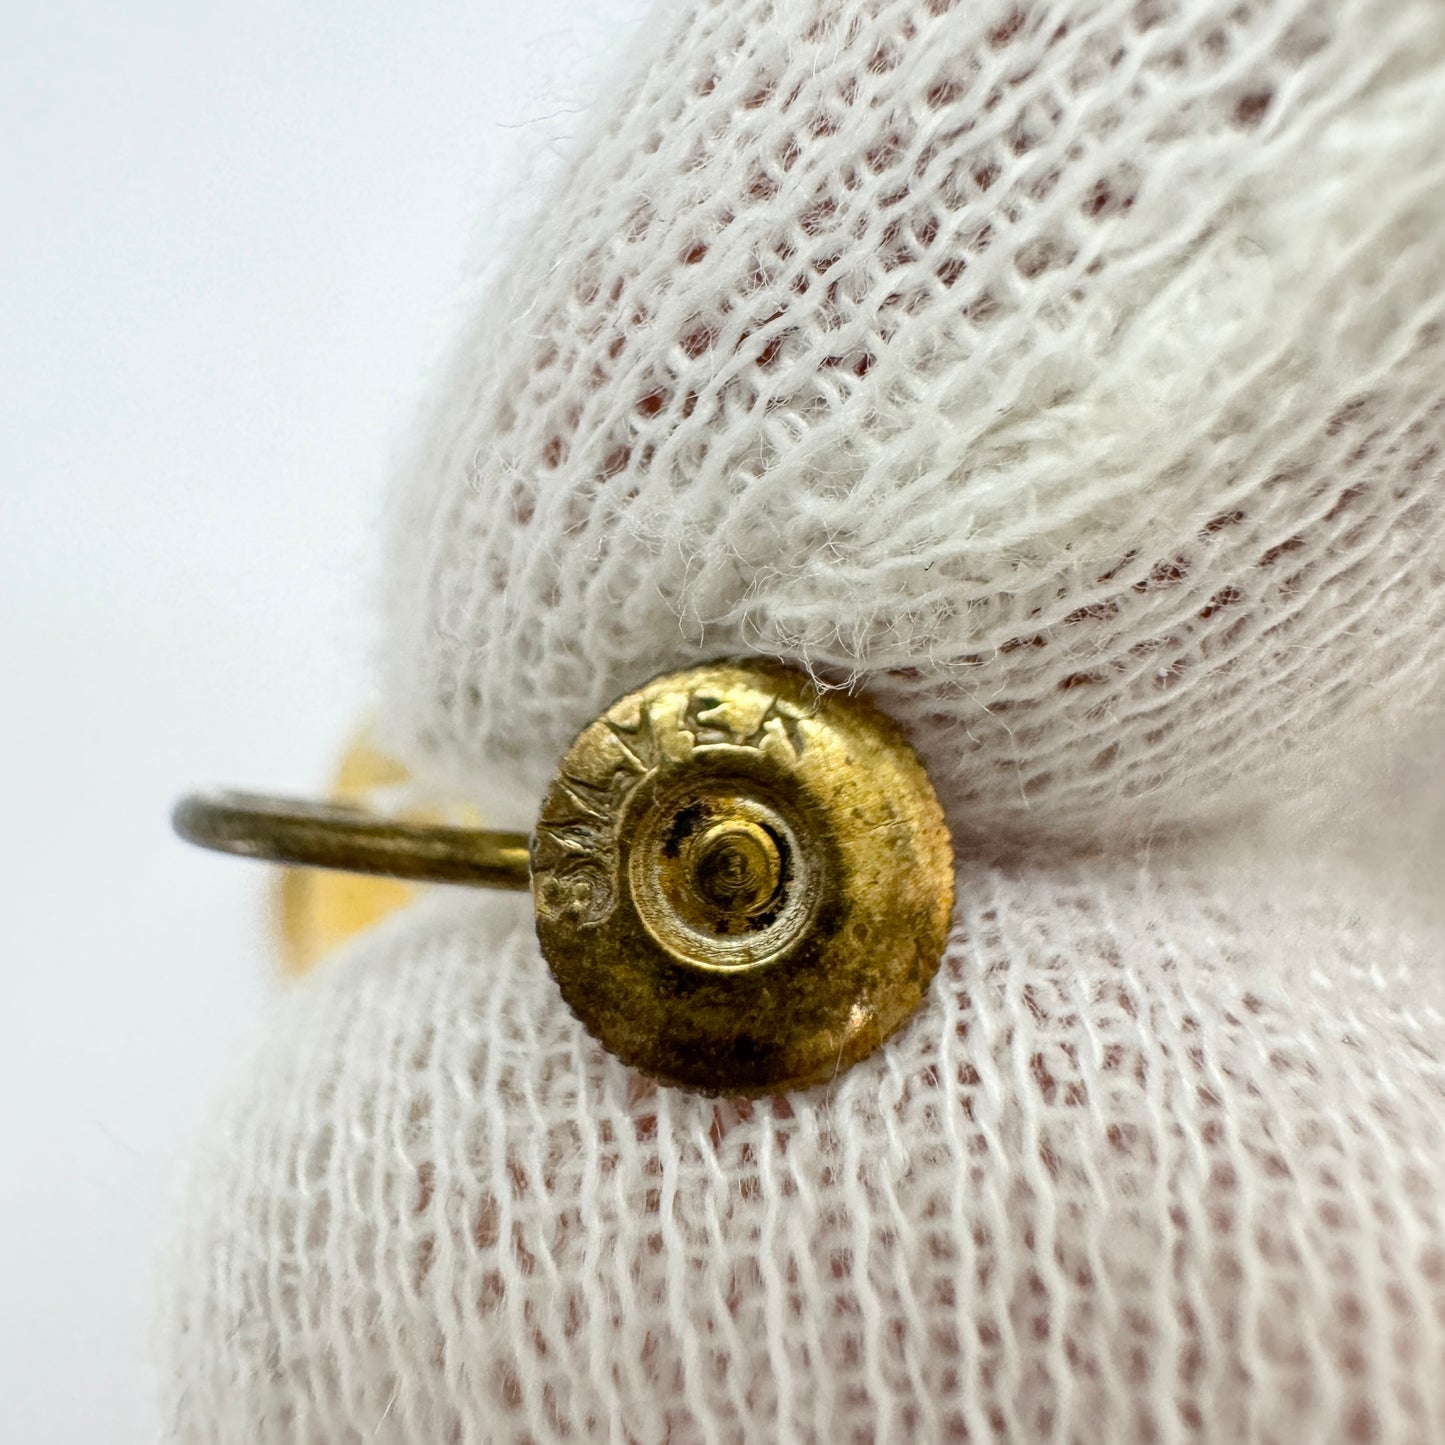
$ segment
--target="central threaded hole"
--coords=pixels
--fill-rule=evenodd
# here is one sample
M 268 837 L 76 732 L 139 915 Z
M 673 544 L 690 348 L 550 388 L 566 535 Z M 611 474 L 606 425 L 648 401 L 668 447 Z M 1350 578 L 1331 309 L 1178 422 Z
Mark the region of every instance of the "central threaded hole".
M 729 912 L 747 912 L 767 903 L 776 892 L 781 874 L 781 861 L 776 841 L 765 829 L 749 821 L 717 823 L 701 837 L 694 849 L 692 862 L 693 884 L 699 895 L 710 903 Z

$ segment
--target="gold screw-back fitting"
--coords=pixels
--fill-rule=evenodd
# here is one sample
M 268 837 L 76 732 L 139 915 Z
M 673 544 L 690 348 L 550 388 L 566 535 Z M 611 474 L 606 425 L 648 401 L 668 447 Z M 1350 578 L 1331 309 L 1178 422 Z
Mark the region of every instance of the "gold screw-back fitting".
M 619 700 L 579 735 L 563 759 L 531 836 L 401 822 L 353 811 L 239 794 L 193 795 L 175 810 L 177 831 L 204 846 L 295 864 L 532 891 L 539 944 L 566 1001 L 590 1032 L 622 1060 L 664 1082 L 710 1093 L 755 1095 L 825 1082 L 870 1053 L 916 1009 L 941 959 L 952 912 L 954 865 L 941 808 L 921 764 L 898 730 L 875 708 L 854 696 L 819 690 L 805 674 L 779 664 L 725 661 L 662 676 Z

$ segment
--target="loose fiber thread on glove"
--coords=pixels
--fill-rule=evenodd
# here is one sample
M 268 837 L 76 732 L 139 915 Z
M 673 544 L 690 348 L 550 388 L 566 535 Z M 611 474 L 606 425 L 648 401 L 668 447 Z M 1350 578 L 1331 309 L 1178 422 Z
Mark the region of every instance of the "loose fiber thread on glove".
M 1276 858 L 1131 857 L 1141 835 L 1190 831 L 1312 789 L 1439 692 L 1445 514 L 1445 14 L 1434 0 L 1070 0 L 700 1 L 668 7 L 668 30 L 575 161 L 453 357 L 400 479 L 386 601 L 388 718 L 402 754 L 433 781 L 523 825 L 574 731 L 649 674 L 739 649 L 801 658 L 831 682 L 861 682 L 919 744 L 965 851 L 954 940 L 928 1005 L 889 1047 L 822 1091 L 742 1107 L 650 1088 L 591 1045 L 545 976 L 524 914 L 503 900 L 436 900 L 335 961 L 283 1003 L 273 1038 L 197 1164 L 164 1315 L 171 1419 L 181 1441 L 1079 1441 L 1420 1442 L 1445 1438 L 1445 1081 L 1438 936 L 1377 900 L 1369 877 L 1281 871 Z M 1012 865 L 973 859 L 980 835 L 1012 844 Z
M 401 746 L 458 789 L 517 777 L 532 797 L 573 732 L 640 675 L 738 649 L 804 658 L 831 681 L 860 680 L 910 729 L 961 833 L 1119 837 L 1238 811 L 1267 779 L 1296 792 L 1438 687 L 1441 662 L 1445 308 L 1445 20 L 1434 0 L 1304 0 L 955 5 L 932 0 L 781 4 L 729 2 L 683 8 L 670 40 L 576 160 L 456 356 L 407 469 L 394 537 L 388 644 L 390 717 Z
M 797 1441 L 1437 1441 L 1445 1432 L 1445 1195 L 1445 1015 L 1422 935 L 1346 903 L 1358 879 L 1284 876 L 1260 861 L 1251 885 L 1192 860 L 1147 872 L 1130 862 L 971 870 L 932 1006 L 888 1046 L 821 1092 L 745 1105 L 653 1088 L 591 1044 L 538 965 L 525 911 L 509 900 L 448 897 L 364 942 L 287 1000 L 244 1102 L 202 1157 L 168 1317 L 177 1437 L 223 1445 L 277 1441 Z

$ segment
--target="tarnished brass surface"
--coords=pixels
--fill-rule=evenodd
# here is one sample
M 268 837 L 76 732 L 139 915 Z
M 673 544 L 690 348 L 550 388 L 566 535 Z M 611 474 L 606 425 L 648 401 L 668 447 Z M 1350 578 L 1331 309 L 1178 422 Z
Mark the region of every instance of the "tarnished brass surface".
M 518 890 L 532 887 L 539 944 L 565 999 L 589 1030 L 622 1060 L 665 1082 L 711 1093 L 760 1094 L 826 1082 L 871 1052 L 915 1010 L 939 964 L 952 912 L 954 860 L 941 809 L 920 762 L 895 727 L 871 705 L 837 692 L 820 693 L 802 673 L 773 663 L 721 662 L 658 678 L 614 704 L 573 742 L 545 798 L 533 836 L 383 817 L 359 810 L 242 793 L 193 794 L 178 805 L 173 820 L 179 834 L 208 848 L 310 868 Z
M 493 888 L 523 890 L 529 887 L 528 842 L 527 835 L 394 820 L 352 808 L 241 792 L 219 791 L 190 794 L 175 807 L 172 820 L 178 835 L 201 846 L 236 855 L 308 867 L 329 868 L 402 879 L 454 883 Z
M 942 813 L 922 766 L 894 726 L 871 706 L 839 693 L 819 693 L 804 675 L 786 667 L 752 663 L 719 663 L 659 678 L 615 704 L 576 739 L 542 805 L 532 841 L 533 889 L 540 945 L 566 1000 L 589 1030 L 624 1061 L 665 1082 L 713 1093 L 757 1094 L 825 1082 L 873 1050 L 916 1009 L 941 959 L 952 911 L 953 853 Z
M 301 867 L 278 868 L 273 885 L 273 932 L 280 970 L 287 974 L 303 974 L 345 942 L 414 900 L 422 890 L 420 885 L 387 877 Z M 408 773 L 401 763 L 375 745 L 370 728 L 365 725 L 349 740 L 329 787 L 329 801 L 373 812 L 379 799 L 408 785 Z M 472 821 L 407 810 L 399 816 L 408 822 Z

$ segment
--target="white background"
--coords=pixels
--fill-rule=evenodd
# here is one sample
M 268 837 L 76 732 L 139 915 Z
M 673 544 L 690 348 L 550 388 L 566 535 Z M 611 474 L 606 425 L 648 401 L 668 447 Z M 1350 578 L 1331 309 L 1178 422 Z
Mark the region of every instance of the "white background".
M 64 0 L 0 1 L 0 1017 L 0 1441 L 44 1445 L 159 1439 L 147 1345 L 156 1255 L 168 1232 L 179 1162 L 262 1023 L 268 994 L 259 869 L 187 850 L 167 832 L 171 799 L 190 784 L 221 781 L 297 790 L 314 788 L 367 697 L 376 529 L 389 460 L 448 330 L 463 276 L 489 257 L 525 179 L 546 171 L 642 8 L 641 0 L 419 0 L 403 4 Z

